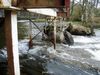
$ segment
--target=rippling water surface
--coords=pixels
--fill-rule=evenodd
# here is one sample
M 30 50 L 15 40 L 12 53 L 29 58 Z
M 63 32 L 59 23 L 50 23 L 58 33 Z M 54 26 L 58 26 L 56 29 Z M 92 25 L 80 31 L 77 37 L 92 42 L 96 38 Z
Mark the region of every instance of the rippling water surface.
M 43 71 L 42 72 L 43 75 L 100 75 L 100 31 L 99 29 L 95 29 L 95 31 L 96 35 L 94 36 L 75 36 L 73 35 L 74 40 L 75 42 L 73 46 L 69 46 L 64 44 L 57 44 L 57 46 L 56 50 L 54 50 L 52 45 L 51 44 L 51 43 L 44 42 L 40 41 L 34 40 L 35 43 L 34 47 L 30 50 L 29 50 L 28 54 L 29 54 L 31 59 L 32 59 L 34 58 L 30 56 L 34 55 L 38 56 L 42 59 L 48 60 L 44 63 L 42 63 L 45 70 Z M 19 44 L 20 55 L 26 53 L 28 52 L 25 50 L 29 49 L 24 45 L 27 45 L 27 43 L 25 43 L 25 39 L 24 41 L 20 41 Z M 36 45 L 37 42 L 38 45 Z
M 95 36 L 77 36 L 73 35 L 74 40 L 75 42 L 73 46 L 69 46 L 64 44 L 56 44 L 57 47 L 54 51 L 52 44 L 50 42 L 42 41 L 41 38 L 41 34 L 38 35 L 33 41 L 34 44 L 32 49 L 28 50 L 28 40 L 23 40 L 19 41 L 19 53 L 20 57 L 21 67 L 23 67 L 23 70 L 29 74 L 26 75 L 100 75 L 100 29 L 95 29 Z M 3 58 L 6 58 L 7 56 L 7 52 L 4 50 L 1 51 L 5 54 L 4 55 L 0 54 Z M 35 29 L 34 31 L 38 33 L 37 29 L 36 31 Z M 36 34 L 35 32 L 34 34 Z

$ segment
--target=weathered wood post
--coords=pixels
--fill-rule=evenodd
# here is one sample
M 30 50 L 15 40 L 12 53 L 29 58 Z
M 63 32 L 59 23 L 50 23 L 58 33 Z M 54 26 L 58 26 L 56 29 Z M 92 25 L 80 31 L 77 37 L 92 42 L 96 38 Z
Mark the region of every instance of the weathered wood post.
M 54 49 L 56 49 L 56 17 L 54 17 L 54 22 L 53 20 L 54 24 Z
M 29 21 L 29 49 L 33 46 L 32 41 L 32 25 L 30 19 Z
M 18 47 L 18 41 L 17 26 L 17 16 L 16 11 L 12 10 L 14 11 L 10 10 L 6 10 L 5 13 L 5 30 L 6 44 L 7 48 L 8 60 L 8 71 L 9 75 L 20 75 L 19 58 Z

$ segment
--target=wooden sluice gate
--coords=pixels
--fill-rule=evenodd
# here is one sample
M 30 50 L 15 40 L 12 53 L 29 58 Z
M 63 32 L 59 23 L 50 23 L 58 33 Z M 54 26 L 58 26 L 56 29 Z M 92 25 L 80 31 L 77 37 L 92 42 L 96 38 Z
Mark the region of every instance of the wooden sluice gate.
M 45 25 L 43 26 L 43 30 L 41 30 L 35 22 L 33 21 L 31 19 L 28 21 L 33 24 L 40 31 L 34 37 L 32 37 L 32 32 L 30 31 L 30 41 L 29 41 L 29 49 L 32 48 L 33 44 L 32 44 L 32 40 L 34 40 L 34 38 L 39 34 L 42 33 L 43 35 L 42 36 L 46 36 L 47 38 L 49 38 L 49 41 L 54 45 L 54 49 L 56 48 L 56 22 L 55 21 L 56 21 L 56 18 L 51 19 L 52 21 L 49 22 L 48 20 L 48 23 L 50 23 L 47 25 L 48 26 L 48 28 L 46 28 L 46 26 Z M 32 27 L 30 23 L 30 30 L 32 30 Z M 46 32 L 46 30 L 45 29 L 48 29 L 50 31 Z M 52 34 L 48 35 L 48 33 L 52 32 Z M 50 39 L 51 36 L 51 39 Z M 51 24 L 53 24 L 51 25 Z M 49 28 L 49 27 L 51 27 Z M 52 27 L 52 28 L 51 28 Z
M 67 14 L 69 13 L 70 3 L 69 4 L 70 0 L 42 0 L 44 1 L 38 0 L 0 0 L 0 9 L 3 9 L 4 10 L 5 20 L 4 24 L 5 28 L 5 33 L 6 43 L 7 51 L 8 59 L 7 57 L 8 65 L 8 71 L 9 75 L 20 75 L 20 70 L 19 59 L 18 44 L 18 37 L 17 33 L 18 35 L 17 31 L 18 33 L 17 28 L 17 11 L 19 11 L 25 9 L 32 8 L 30 9 L 35 8 L 59 8 L 57 9 L 61 8 L 59 9 L 63 8 L 61 9 L 65 8 L 67 10 Z M 55 48 L 56 40 L 56 36 L 54 36 L 54 40 L 55 44 L 54 42 L 54 46 Z M 54 28 L 54 34 L 56 34 L 56 25 L 54 24 L 55 25 Z

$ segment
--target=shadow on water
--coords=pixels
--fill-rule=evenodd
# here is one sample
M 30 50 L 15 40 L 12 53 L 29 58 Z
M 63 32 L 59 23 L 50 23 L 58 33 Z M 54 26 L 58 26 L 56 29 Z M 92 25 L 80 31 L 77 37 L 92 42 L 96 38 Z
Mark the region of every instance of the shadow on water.
M 7 75 L 7 59 L 4 53 L 4 51 L 0 50 L 0 75 Z
M 94 68 L 90 65 L 86 65 L 80 68 L 81 67 L 76 66 L 73 64 L 71 64 L 68 62 L 65 63 L 61 62 L 62 61 L 57 58 L 49 59 L 45 59 L 38 56 L 33 55 L 31 58 L 27 58 L 25 54 L 25 58 L 23 60 L 22 57 L 20 62 L 21 66 L 21 75 L 100 75 L 99 70 L 96 68 Z M 8 72 L 6 72 L 7 70 L 7 64 L 5 63 L 0 63 L 0 74 L 4 75 L 8 75 L 6 73 Z M 79 63 L 80 62 L 76 63 L 79 64 Z M 74 61 L 69 61 L 72 62 Z M 80 64 L 83 65 L 85 64 Z
M 22 68 L 21 67 L 21 72 L 22 72 L 26 75 L 100 75 L 99 72 L 98 68 L 92 67 L 91 65 L 87 64 L 84 63 L 84 64 L 78 61 L 76 62 L 77 61 L 73 60 L 74 61 L 68 60 L 68 62 L 63 62 L 58 58 L 56 57 L 52 58 L 48 58 L 48 54 L 44 59 L 43 56 L 39 56 L 33 55 L 27 59 L 23 59 L 21 62 Z M 78 64 L 82 65 L 81 66 L 81 67 L 78 65 L 77 67 L 77 63 Z

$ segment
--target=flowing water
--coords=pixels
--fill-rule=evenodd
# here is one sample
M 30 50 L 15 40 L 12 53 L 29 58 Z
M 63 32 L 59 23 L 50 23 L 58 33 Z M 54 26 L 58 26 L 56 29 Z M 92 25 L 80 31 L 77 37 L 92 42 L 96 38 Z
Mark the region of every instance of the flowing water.
M 57 45 L 56 53 L 55 53 L 56 55 L 57 60 L 52 60 L 54 61 L 49 62 L 47 65 L 48 71 L 54 73 L 54 75 L 100 75 L 100 30 L 95 30 L 96 34 L 96 36 L 89 37 L 85 36 L 73 36 L 74 38 L 75 43 L 74 45 L 69 47 L 69 46 L 63 44 L 61 45 Z M 56 61 L 59 60 L 61 61 Z
M 64 44 L 58 44 L 56 45 L 56 49 L 53 49 L 53 47 L 51 43 L 50 42 L 42 41 L 41 38 L 41 34 L 38 35 L 33 41 L 34 45 L 33 46 L 29 51 L 28 48 L 28 41 L 30 40 L 23 40 L 19 41 L 19 49 L 20 61 L 22 69 L 20 70 L 24 70 L 24 74 L 26 71 L 26 75 L 100 75 L 100 29 L 95 29 L 95 36 L 77 36 L 73 35 L 74 40 L 75 42 L 73 46 L 69 46 Z M 7 52 L 4 50 L 0 50 L 4 53 L 0 54 L 1 57 L 0 58 L 7 57 Z M 38 33 L 40 31 L 34 30 L 33 31 L 34 33 L 34 31 Z M 2 61 L 1 59 L 0 61 Z
M 95 36 L 75 36 L 73 35 L 74 40 L 75 42 L 73 46 L 69 46 L 64 44 L 59 44 L 55 45 L 57 46 L 55 50 L 53 48 L 52 44 L 48 42 L 43 41 L 39 41 L 38 39 L 38 41 L 34 40 L 35 43 L 34 44 L 33 48 L 28 51 L 29 58 L 30 60 L 34 60 L 34 56 L 36 56 L 40 58 L 38 59 L 42 59 L 46 62 L 41 62 L 42 66 L 44 70 L 42 70 L 41 74 L 37 74 L 40 75 L 100 75 L 100 31 L 99 29 L 95 29 Z M 24 41 L 20 41 L 19 45 L 20 49 L 19 48 L 20 52 L 20 55 L 24 53 L 28 54 L 27 53 L 27 50 L 25 53 L 25 50 L 26 49 L 29 49 L 26 47 L 25 49 L 25 47 L 26 43 L 25 42 L 22 46 L 22 44 L 25 40 Z M 22 49 L 23 47 L 24 45 L 24 49 Z M 38 35 L 37 39 L 39 37 Z M 32 75 L 34 75 L 33 73 Z

